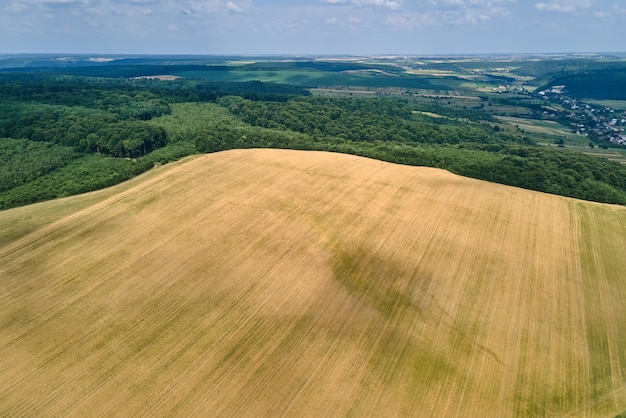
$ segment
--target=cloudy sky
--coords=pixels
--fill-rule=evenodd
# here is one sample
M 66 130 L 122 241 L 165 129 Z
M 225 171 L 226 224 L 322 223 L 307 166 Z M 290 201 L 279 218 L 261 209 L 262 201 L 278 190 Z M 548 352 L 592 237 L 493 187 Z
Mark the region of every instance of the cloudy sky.
M 547 52 L 620 52 L 626 50 L 626 0 L 615 0 L 0 0 L 0 53 L 96 53 L 231 54 L 422 54 L 518 53 Z

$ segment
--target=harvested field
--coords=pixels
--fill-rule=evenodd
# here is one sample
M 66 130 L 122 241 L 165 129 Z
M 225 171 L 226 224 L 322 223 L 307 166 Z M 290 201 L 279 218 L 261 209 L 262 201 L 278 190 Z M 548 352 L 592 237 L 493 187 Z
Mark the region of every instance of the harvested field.
M 171 75 L 152 75 L 148 76 L 144 76 L 132 77 L 135 79 L 157 79 L 163 81 L 172 81 L 178 79 L 182 77 Z
M 497 119 L 519 127 L 529 132 L 534 133 L 550 135 L 561 137 L 567 136 L 568 137 L 577 137 L 570 130 L 554 121 L 547 121 L 527 119 L 514 117 L 496 116 Z
M 626 411 L 626 208 L 579 201 L 460 177 L 441 170 L 396 165 L 348 155 L 284 150 L 236 150 L 202 156 L 159 169 L 103 193 L 72 198 L 73 212 L 58 209 L 59 201 L 37 205 L 45 220 L 24 223 L 24 232 L 13 229 L 0 246 L 0 416 L 446 416 L 614 416 Z M 37 212 L 20 208 L 0 213 L 0 231 L 15 221 L 17 210 L 36 218 Z

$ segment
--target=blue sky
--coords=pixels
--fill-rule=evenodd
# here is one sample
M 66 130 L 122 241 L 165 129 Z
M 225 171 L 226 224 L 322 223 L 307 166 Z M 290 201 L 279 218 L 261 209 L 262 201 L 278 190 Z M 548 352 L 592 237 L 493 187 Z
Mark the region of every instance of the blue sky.
M 621 52 L 626 50 L 626 1 L 604 0 L 308 0 L 298 1 L 276 0 L 0 0 L 0 53 L 78 53 L 127 54 L 150 53 L 177 54 L 399 54 L 407 55 L 446 54 L 583 52 Z

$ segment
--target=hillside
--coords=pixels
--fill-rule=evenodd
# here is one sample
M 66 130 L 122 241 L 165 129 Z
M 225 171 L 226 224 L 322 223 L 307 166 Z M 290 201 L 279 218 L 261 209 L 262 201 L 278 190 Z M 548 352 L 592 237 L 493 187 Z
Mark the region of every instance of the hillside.
M 626 255 L 626 208 L 586 202 L 460 177 L 438 169 L 402 166 L 343 154 L 259 149 L 228 151 L 200 156 L 155 169 L 127 183 L 96 193 L 0 212 L 0 263 L 0 416 L 416 416 L 614 416 L 626 411 Z

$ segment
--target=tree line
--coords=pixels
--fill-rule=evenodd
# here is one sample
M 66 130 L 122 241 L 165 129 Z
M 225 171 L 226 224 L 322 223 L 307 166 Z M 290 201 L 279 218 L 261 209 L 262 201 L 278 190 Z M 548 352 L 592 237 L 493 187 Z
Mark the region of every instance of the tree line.
M 466 118 L 468 112 L 447 110 L 445 117 L 425 119 L 418 109 L 422 109 L 409 101 L 393 99 L 339 99 L 317 98 L 299 98 L 283 102 L 255 102 L 247 100 L 233 99 L 221 101 L 229 110 L 250 125 L 268 128 L 289 130 L 308 134 L 314 137 L 336 137 L 352 141 L 385 141 L 452 144 L 467 142 L 489 143 L 510 142 L 531 144 L 529 139 L 495 131 L 491 125 L 457 120 L 454 117 Z M 491 120 L 486 114 L 483 119 Z
M 488 114 L 477 111 L 456 110 L 439 105 L 435 108 L 400 98 L 322 98 L 271 92 L 274 86 L 263 83 L 247 83 L 237 95 L 228 95 L 223 92 L 209 100 L 188 100 L 186 95 L 212 91 L 206 84 L 189 81 L 181 94 L 168 82 L 88 79 L 60 76 L 56 79 L 44 77 L 42 83 L 33 82 L 26 91 L 18 89 L 8 81 L 0 82 L 0 91 L 15 92 L 0 98 L 0 209 L 97 189 L 125 180 L 154 166 L 198 152 L 213 152 L 236 148 L 271 147 L 349 153 L 396 163 L 442 168 L 461 175 L 555 194 L 608 203 L 626 204 L 626 168 L 616 163 L 575 152 L 538 146 L 524 136 L 495 130 Z M 428 117 L 423 113 L 438 111 L 440 118 Z

